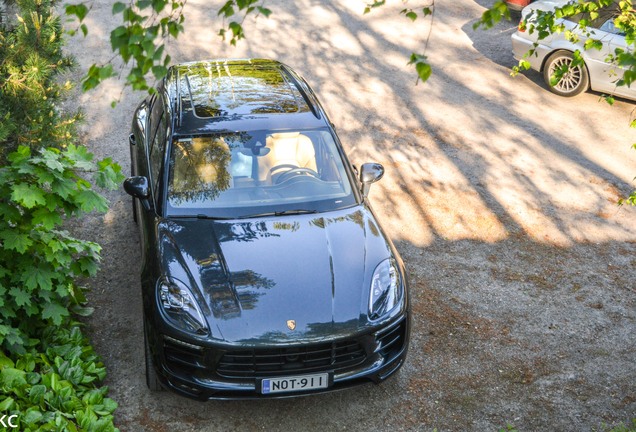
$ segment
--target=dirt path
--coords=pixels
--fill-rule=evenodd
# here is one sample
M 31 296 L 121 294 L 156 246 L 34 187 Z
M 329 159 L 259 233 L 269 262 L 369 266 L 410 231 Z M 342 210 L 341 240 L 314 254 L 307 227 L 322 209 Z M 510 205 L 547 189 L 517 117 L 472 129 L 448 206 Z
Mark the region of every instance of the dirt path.
M 472 25 L 489 1 L 439 0 L 427 52 L 435 72 L 429 82 L 415 86 L 414 72 L 406 65 L 410 51 L 422 51 L 431 22 L 421 20 L 412 25 L 397 12 L 405 6 L 400 2 L 363 17 L 364 2 L 303 0 L 267 2 L 274 16 L 247 23 L 248 39 L 235 48 L 221 44 L 215 35 L 219 23 L 210 1 L 189 1 L 188 33 L 169 49 L 174 61 L 227 57 L 269 57 L 283 61 L 302 73 L 321 97 L 354 164 L 376 160 L 387 167 L 386 177 L 370 194 L 386 230 L 394 238 L 411 274 L 414 323 L 412 346 L 408 362 L 398 376 L 381 386 L 368 386 L 335 394 L 280 401 L 197 403 L 169 393 L 150 394 L 144 386 L 137 233 L 131 219 L 129 198 L 121 190 L 108 195 L 113 206 L 107 215 L 88 217 L 76 232 L 104 246 L 102 272 L 91 283 L 95 313 L 88 324 L 93 339 L 108 368 L 111 394 L 120 404 L 116 421 L 122 431 L 335 430 L 460 430 L 495 431 L 509 423 L 521 430 L 586 431 L 636 416 L 636 209 L 615 207 L 620 195 L 628 192 L 636 172 L 635 131 L 627 127 L 634 103 L 620 100 L 611 108 L 589 92 L 575 99 L 560 98 L 546 91 L 537 73 L 511 78 L 510 36 L 515 24 L 505 23 L 488 32 L 473 32 Z M 134 105 L 144 96 L 121 90 L 121 84 L 113 81 L 75 100 L 86 111 L 85 141 L 100 156 L 111 156 L 129 170 L 127 135 Z M 82 67 L 111 58 L 107 35 L 115 23 L 110 14 L 111 2 L 96 0 L 89 16 L 90 38 L 69 43 Z M 111 99 L 122 97 L 116 110 L 110 108 Z

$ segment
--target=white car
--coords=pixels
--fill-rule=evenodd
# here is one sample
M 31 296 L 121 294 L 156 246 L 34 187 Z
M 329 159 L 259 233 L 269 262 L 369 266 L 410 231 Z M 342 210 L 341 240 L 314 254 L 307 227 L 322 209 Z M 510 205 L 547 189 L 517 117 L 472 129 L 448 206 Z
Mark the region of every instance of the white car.
M 538 31 L 529 31 L 537 15 L 536 10 L 550 11 L 567 4 L 569 0 L 540 0 L 524 8 L 518 30 L 512 36 L 513 56 L 518 60 L 524 59 L 530 63 L 531 68 L 543 74 L 544 79 L 551 91 L 559 95 L 569 97 L 577 95 L 589 89 L 599 92 L 636 100 L 636 89 L 625 86 L 618 86 L 617 82 L 622 78 L 624 70 L 611 62 L 610 57 L 615 54 L 617 48 L 627 51 L 633 51 L 633 46 L 627 46 L 625 35 L 614 24 L 614 19 L 620 12 L 617 0 L 609 6 L 600 9 L 598 17 L 592 20 L 583 14 L 555 20 L 559 23 L 563 23 L 566 29 L 579 36 L 579 40 L 575 42 L 569 41 L 564 32 L 552 34 L 538 41 Z M 589 38 L 602 42 L 602 49 L 591 48 L 586 50 L 584 45 Z M 576 49 L 580 52 L 584 64 L 571 67 Z M 551 78 L 555 76 L 555 71 L 568 68 L 557 83 L 551 82 Z M 581 28 L 579 22 L 584 19 L 588 20 L 587 28 Z M 536 50 L 531 55 L 524 57 L 531 49 Z

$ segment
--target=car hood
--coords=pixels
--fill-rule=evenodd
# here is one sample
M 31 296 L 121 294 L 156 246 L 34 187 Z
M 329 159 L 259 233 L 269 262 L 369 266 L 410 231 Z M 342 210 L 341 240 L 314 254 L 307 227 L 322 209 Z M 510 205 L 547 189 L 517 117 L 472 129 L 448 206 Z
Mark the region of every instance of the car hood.
M 351 209 L 319 214 L 270 217 L 230 221 L 198 219 L 166 220 L 157 226 L 163 269 L 167 276 L 180 280 L 190 286 L 207 319 L 214 339 L 230 343 L 285 343 L 291 341 L 317 341 L 326 336 L 348 335 L 360 330 L 366 325 L 370 282 L 375 267 L 383 260 L 393 255 L 391 246 L 368 207 L 360 206 Z

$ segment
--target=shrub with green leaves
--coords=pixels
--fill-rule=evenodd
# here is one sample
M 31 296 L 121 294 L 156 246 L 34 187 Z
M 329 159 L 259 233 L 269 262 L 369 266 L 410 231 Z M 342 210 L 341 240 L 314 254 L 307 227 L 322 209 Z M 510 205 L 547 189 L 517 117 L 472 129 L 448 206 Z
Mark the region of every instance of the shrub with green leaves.
M 9 165 L 0 168 L 0 256 L 0 344 L 9 351 L 24 352 L 35 326 L 50 324 L 59 326 L 71 311 L 82 313 L 87 311 L 82 306 L 85 300 L 82 290 L 76 283 L 77 278 L 93 276 L 98 268 L 100 246 L 95 243 L 76 239 L 58 227 L 70 217 L 78 216 L 84 212 L 107 210 L 107 201 L 92 189 L 91 184 L 81 174 L 94 170 L 96 183 L 103 187 L 114 187 L 121 177 L 120 168 L 109 159 L 94 163 L 86 148 L 71 146 L 64 150 L 52 148 L 40 150 L 34 155 L 29 147 L 22 146 L 8 157 Z
M 96 388 L 95 383 L 103 380 L 106 371 L 93 349 L 82 334 L 76 322 L 66 327 L 50 327 L 43 332 L 41 341 L 15 361 L 0 351 L 0 393 L 5 396 L 0 399 L 0 412 L 8 416 L 15 416 L 11 422 L 18 425 L 16 430 L 25 431 L 91 431 L 112 432 L 117 431 L 113 424 L 113 412 L 118 406 L 113 400 L 106 397 L 107 387 Z
M 17 15 L 12 27 L 0 22 L 0 416 L 15 416 L 22 431 L 115 431 L 112 414 L 117 405 L 105 396 L 109 389 L 98 386 L 106 371 L 72 316 L 89 314 L 83 289 L 77 281 L 96 274 L 100 257 L 100 245 L 75 238 L 63 228 L 71 226 L 74 219 L 92 211 L 107 211 L 106 199 L 94 190 L 92 184 L 114 189 L 123 178 L 120 167 L 108 158 L 97 162 L 85 147 L 77 145 L 76 123 L 81 114 L 63 112 L 60 102 L 71 85 L 58 83 L 60 72 L 72 67 L 72 60 L 63 54 L 63 32 L 59 18 L 55 13 L 56 0 L 15 0 Z

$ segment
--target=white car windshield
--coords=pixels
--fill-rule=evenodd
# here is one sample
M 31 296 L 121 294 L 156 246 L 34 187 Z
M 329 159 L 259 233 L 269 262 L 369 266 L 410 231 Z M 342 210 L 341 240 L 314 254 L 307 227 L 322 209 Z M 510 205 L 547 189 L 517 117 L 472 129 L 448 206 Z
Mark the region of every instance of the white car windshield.
M 336 143 L 328 129 L 279 132 L 263 131 L 237 132 L 179 138 L 173 142 L 170 156 L 167 216 L 246 217 L 262 213 L 291 211 L 314 212 L 330 211 L 350 206 L 356 203 L 351 183 Z

